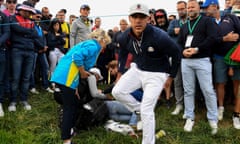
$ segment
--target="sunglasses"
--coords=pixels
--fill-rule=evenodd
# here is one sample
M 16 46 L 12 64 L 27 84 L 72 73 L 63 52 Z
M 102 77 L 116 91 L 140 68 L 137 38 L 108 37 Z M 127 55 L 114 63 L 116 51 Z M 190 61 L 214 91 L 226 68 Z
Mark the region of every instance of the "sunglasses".
M 16 1 L 7 1 L 7 3 L 12 4 L 10 3 L 15 4 L 16 4 Z
M 158 16 L 155 18 L 164 18 L 164 16 Z
M 40 16 L 36 16 L 36 18 L 43 18 Z

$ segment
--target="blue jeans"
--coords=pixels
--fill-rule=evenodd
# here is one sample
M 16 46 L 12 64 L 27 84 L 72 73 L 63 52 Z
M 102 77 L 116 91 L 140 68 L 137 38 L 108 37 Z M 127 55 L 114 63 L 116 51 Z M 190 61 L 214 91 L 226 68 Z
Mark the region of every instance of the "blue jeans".
M 35 72 L 36 64 L 38 53 L 35 53 L 34 56 L 33 65 L 32 69 L 33 68 L 31 73 L 30 82 L 30 87 L 29 85 L 30 89 L 33 88 L 35 88 Z
M 0 58 L 1 56 L 0 61 L 0 103 L 3 103 L 4 99 L 4 81 L 5 67 L 6 60 L 5 55 L 6 54 L 5 50 L 1 49 L 0 50 Z
M 40 74 L 42 78 L 42 85 L 44 89 L 47 89 L 49 87 L 49 83 L 48 76 L 49 67 L 46 55 L 45 53 L 39 53 L 41 54 L 35 53 L 34 63 L 33 70 L 31 75 L 30 88 L 35 88 L 35 75 L 34 77 L 36 65 L 39 65 L 40 69 Z
M 4 90 L 5 94 L 9 94 L 10 96 L 11 90 L 11 75 L 12 77 L 11 73 L 12 75 L 11 64 L 12 64 L 11 61 L 11 51 L 9 46 L 6 51 L 6 60 L 5 67 L 4 82 Z
M 109 112 L 109 116 L 112 120 L 116 121 L 120 121 L 129 122 L 129 125 L 136 125 L 137 123 L 137 117 L 135 113 L 128 110 L 124 105 L 117 101 L 105 101 L 106 104 L 108 108 Z
M 217 116 L 218 116 L 217 104 L 217 100 L 215 92 L 213 88 L 212 77 L 212 65 L 209 58 L 198 58 L 196 59 L 182 59 L 181 67 L 184 91 L 184 101 L 185 109 L 184 113 L 186 117 L 192 119 L 193 121 L 195 117 L 194 112 L 194 107 L 195 109 L 194 102 L 195 93 L 196 77 L 198 78 L 199 84 L 204 96 L 207 109 L 207 116 L 208 120 L 214 121 L 217 122 L 218 120 Z
M 47 58 L 45 53 L 41 53 L 39 54 L 38 55 L 38 61 L 40 68 L 40 70 L 42 78 L 42 85 L 44 89 L 48 88 L 49 86 L 48 74 L 49 70 L 49 66 Z
M 18 89 L 19 90 L 20 90 L 20 100 L 23 101 L 27 101 L 28 92 L 30 81 L 30 77 L 32 72 L 34 61 L 34 55 L 35 55 L 34 51 L 27 51 L 14 48 L 12 50 L 12 69 L 13 73 L 12 78 L 13 78 L 12 85 L 12 93 L 10 97 L 10 102 L 16 102 L 17 100 Z M 20 89 L 19 88 L 20 85 Z

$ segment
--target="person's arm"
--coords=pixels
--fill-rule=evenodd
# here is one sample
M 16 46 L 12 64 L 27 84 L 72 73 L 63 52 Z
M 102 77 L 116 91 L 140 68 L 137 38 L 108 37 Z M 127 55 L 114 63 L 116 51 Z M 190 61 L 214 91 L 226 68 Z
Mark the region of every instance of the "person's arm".
M 95 98 L 105 99 L 106 97 L 104 94 L 99 92 L 97 87 L 96 78 L 94 75 L 90 75 L 87 79 L 88 83 L 91 96 Z
M 76 19 L 72 24 L 70 31 L 70 48 L 72 48 L 76 43 L 77 28 L 77 26 L 76 22 L 77 24 Z
M 178 20 L 175 20 L 171 21 L 167 30 L 168 34 L 172 37 L 177 36 L 175 33 L 174 28 L 175 28 L 175 24 L 177 21 Z
M 4 14 L 2 20 L 4 22 L 1 22 L 5 25 L 2 26 L 2 34 L 0 38 L 0 45 L 4 44 L 10 36 L 10 26 L 8 25 L 9 21 L 9 20 Z

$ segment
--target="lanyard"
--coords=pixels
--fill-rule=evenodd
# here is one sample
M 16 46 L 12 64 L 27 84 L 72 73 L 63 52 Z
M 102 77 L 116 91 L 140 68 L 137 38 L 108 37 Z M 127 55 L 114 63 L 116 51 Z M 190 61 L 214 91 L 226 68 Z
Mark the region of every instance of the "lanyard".
M 184 25 L 186 21 L 184 20 L 179 20 L 179 26 L 182 27 L 183 23 Z
M 191 28 L 190 23 L 189 19 L 188 21 L 188 28 L 191 35 L 192 35 L 192 33 L 194 30 L 201 17 L 201 15 L 200 15 L 195 22 Z

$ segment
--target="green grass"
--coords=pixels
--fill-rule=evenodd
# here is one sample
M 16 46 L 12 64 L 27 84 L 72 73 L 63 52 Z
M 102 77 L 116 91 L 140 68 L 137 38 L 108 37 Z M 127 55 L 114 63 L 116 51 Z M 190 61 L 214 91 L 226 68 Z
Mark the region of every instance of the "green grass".
M 7 112 L 7 102 L 4 104 L 5 116 L 0 119 L 0 144 L 61 144 L 60 131 L 58 127 L 58 104 L 54 100 L 52 95 L 42 91 L 40 95 L 29 95 L 29 101 L 32 106 L 32 111 L 24 111 L 21 105 L 17 104 L 17 112 Z M 237 130 L 232 127 L 232 121 L 231 117 L 232 109 L 230 105 L 225 111 L 224 120 L 219 123 L 219 132 L 214 137 L 210 133 L 210 128 L 207 121 L 205 108 L 196 107 L 196 118 L 192 133 L 187 133 L 183 131 L 184 121 L 182 118 L 182 113 L 178 116 L 169 115 L 174 108 L 174 105 L 169 109 L 163 104 L 156 108 L 156 129 L 162 129 L 166 131 L 167 135 L 157 140 L 156 143 L 160 144 L 240 144 L 240 130 Z M 142 139 L 134 139 L 128 136 L 120 135 L 122 134 L 107 131 L 102 127 L 98 127 L 88 131 L 82 131 L 73 138 L 73 141 L 78 144 L 140 144 Z M 174 98 L 172 98 L 172 103 L 174 103 Z

